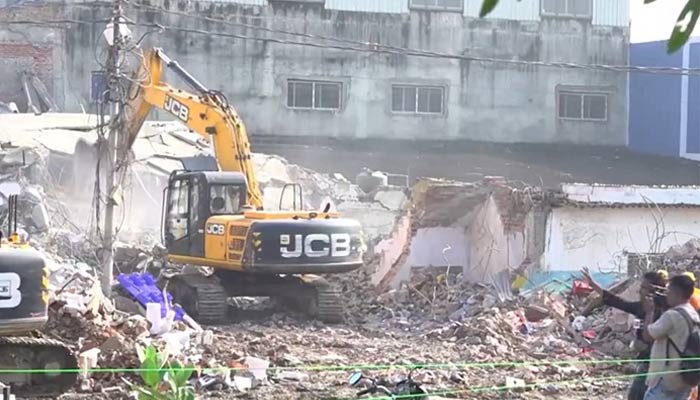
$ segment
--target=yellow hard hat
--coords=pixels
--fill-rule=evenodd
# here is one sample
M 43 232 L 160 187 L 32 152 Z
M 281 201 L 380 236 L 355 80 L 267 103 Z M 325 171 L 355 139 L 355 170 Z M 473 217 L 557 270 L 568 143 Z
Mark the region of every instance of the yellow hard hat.
M 690 278 L 695 282 L 695 278 L 696 280 L 694 273 L 690 271 L 687 271 L 682 274 L 683 275 L 688 276 Z
M 668 272 L 665 270 L 658 270 L 657 272 L 664 280 L 668 280 L 669 276 Z

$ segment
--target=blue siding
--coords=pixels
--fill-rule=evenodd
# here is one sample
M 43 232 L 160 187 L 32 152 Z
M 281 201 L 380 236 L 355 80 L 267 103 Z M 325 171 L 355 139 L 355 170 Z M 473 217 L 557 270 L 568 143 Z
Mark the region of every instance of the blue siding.
M 689 153 L 700 153 L 700 76 L 694 76 L 692 75 L 688 77 L 688 98 L 687 129 L 687 140 L 686 151 Z M 691 44 L 689 50 L 689 68 L 700 68 L 700 46 L 697 44 Z
M 681 99 L 681 77 L 677 75 L 671 75 L 636 73 L 631 73 L 629 80 L 629 146 L 634 150 L 642 152 L 673 156 L 679 156 L 680 103 Z M 666 41 L 650 42 L 651 43 L 632 44 L 630 50 L 630 65 L 669 67 L 682 67 L 682 50 L 670 55 L 666 53 Z

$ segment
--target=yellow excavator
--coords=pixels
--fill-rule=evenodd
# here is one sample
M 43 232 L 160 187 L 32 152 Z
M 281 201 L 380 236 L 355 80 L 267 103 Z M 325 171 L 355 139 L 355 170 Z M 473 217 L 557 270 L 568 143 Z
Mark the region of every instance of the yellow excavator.
M 17 234 L 17 194 L 8 197 L 7 230 L 5 234 L 0 229 L 0 381 L 15 393 L 22 396 L 49 396 L 54 398 L 70 389 L 76 381 L 77 360 L 70 348 L 58 340 L 30 335 L 32 331 L 42 329 L 48 320 L 49 283 L 48 273 L 43 256 L 35 250 Z
M 124 122 L 126 133 L 123 137 L 124 148 L 131 148 L 152 107 L 165 110 L 193 131 L 208 139 L 218 165 L 218 171 L 173 171 L 169 177 L 168 186 L 164 192 L 161 230 L 169 261 L 174 264 L 213 267 L 213 275 L 180 273 L 168 280 L 168 288 L 177 303 L 201 323 L 219 323 L 225 319 L 228 310 L 227 299 L 235 296 L 273 297 L 301 309 L 317 319 L 332 323 L 341 321 L 343 313 L 342 300 L 337 288 L 316 274 L 347 273 L 362 266 L 365 247 L 361 227 L 358 221 L 341 217 L 328 209 L 313 211 L 296 209 L 275 211 L 263 210 L 263 199 L 252 162 L 250 145 L 245 126 L 236 111 L 221 92 L 208 89 L 158 48 L 147 51 L 142 64 L 133 77 Z M 174 73 L 188 85 L 193 92 L 177 89 L 163 81 L 163 67 Z M 296 204 L 301 204 L 301 187 L 294 183 L 291 187 Z

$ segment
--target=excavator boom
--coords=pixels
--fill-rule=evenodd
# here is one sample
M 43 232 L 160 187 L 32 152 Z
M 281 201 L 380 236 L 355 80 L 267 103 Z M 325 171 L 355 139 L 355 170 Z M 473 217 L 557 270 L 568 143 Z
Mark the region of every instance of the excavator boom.
M 131 85 L 129 96 L 130 102 L 127 106 L 125 145 L 126 151 L 132 146 L 153 106 L 167 111 L 195 132 L 210 140 L 214 154 L 222 171 L 243 173 L 247 179 L 248 204 L 258 209 L 262 209 L 263 201 L 253 167 L 249 141 L 244 123 L 222 93 L 208 89 L 180 66 L 177 62 L 172 60 L 159 48 L 147 51 L 144 61 L 134 78 L 142 81 Z M 174 88 L 161 80 L 164 65 L 174 72 L 197 93 L 192 93 Z

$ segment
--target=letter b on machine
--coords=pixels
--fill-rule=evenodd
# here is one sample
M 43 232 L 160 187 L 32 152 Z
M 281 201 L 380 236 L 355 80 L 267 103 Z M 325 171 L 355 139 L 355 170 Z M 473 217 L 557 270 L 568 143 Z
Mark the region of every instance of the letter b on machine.
M 298 234 L 293 235 L 285 234 L 280 235 L 280 252 L 282 257 L 287 259 L 305 256 L 310 258 L 331 257 L 348 257 L 351 253 L 351 249 L 350 245 L 351 239 L 350 234 L 344 233 L 322 234 L 324 233 L 314 233 L 306 235 Z
M 186 123 L 189 117 L 189 108 L 185 105 L 178 101 L 168 96 L 167 95 L 164 105 L 164 109 L 169 112 L 176 117 Z

